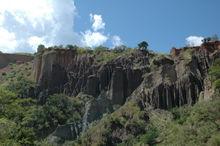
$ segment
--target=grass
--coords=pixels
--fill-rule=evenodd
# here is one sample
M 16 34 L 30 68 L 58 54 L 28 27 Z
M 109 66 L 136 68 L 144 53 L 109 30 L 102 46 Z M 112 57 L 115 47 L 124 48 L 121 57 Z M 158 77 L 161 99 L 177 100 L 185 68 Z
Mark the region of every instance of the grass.
M 212 66 L 209 70 L 209 74 L 211 77 L 211 79 L 214 85 L 215 89 L 218 89 L 219 91 L 220 87 L 220 59 L 219 58 L 215 60 L 214 61 Z
M 216 142 L 216 135 L 219 135 L 220 117 L 220 100 L 216 98 L 216 100 L 205 102 L 198 103 L 195 105 L 191 107 L 190 106 L 186 107 L 177 108 L 172 110 L 171 113 L 173 117 L 168 120 L 164 118 L 167 118 L 163 114 L 159 114 L 159 116 L 154 116 L 151 121 L 154 126 L 158 127 L 159 134 L 159 138 L 163 141 L 158 145 L 201 145 L 199 146 L 207 145 L 210 140 L 213 144 L 214 143 L 218 142 L 218 137 Z M 157 122 L 160 121 L 162 122 Z
M 10 64 L 8 67 L 4 68 L 6 70 L 1 72 L 3 73 L 0 73 L 0 84 L 3 85 L 7 86 L 8 85 L 12 82 L 16 81 L 18 78 L 22 78 L 21 77 L 26 79 L 30 81 L 34 81 L 32 73 L 32 69 L 33 65 L 32 62 L 26 62 L 28 63 L 20 64 Z

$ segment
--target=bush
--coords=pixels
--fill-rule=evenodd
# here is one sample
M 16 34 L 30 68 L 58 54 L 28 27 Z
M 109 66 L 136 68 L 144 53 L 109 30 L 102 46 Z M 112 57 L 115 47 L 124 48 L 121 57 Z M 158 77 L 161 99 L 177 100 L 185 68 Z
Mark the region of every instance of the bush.
M 38 105 L 36 101 L 32 99 L 28 98 L 18 98 L 16 94 L 4 88 L 0 87 L 0 145 L 7 145 L 13 146 L 15 144 L 16 146 L 21 145 L 33 145 L 37 141 L 48 136 L 58 125 L 66 124 L 68 122 L 74 122 L 81 121 L 84 111 L 83 102 L 77 98 L 73 99 L 62 94 L 57 94 L 49 96 L 46 100 L 45 105 Z
M 94 52 L 97 53 L 104 52 L 108 51 L 108 48 L 103 46 L 99 46 L 95 48 L 94 47 Z
M 150 126 L 146 133 L 147 134 L 142 135 L 139 140 L 141 142 L 139 143 L 152 145 L 154 142 L 155 144 L 156 139 L 158 136 L 158 132 L 156 128 L 154 127 L 152 127 Z
M 182 124 L 181 125 L 186 122 L 187 118 L 188 116 L 189 118 L 191 108 L 189 107 L 183 107 L 177 108 L 178 107 L 171 109 L 171 113 L 173 114 L 173 117 L 176 123 L 177 122 L 178 124 Z
M 207 145 L 207 142 L 214 143 L 219 141 L 217 140 L 215 135 L 218 133 L 219 122 L 217 122 L 220 117 L 220 100 L 216 98 L 216 100 L 198 103 L 191 107 L 190 106 L 182 107 L 174 111 L 174 119 L 170 121 L 165 121 L 160 115 L 158 121 L 163 120 L 164 121 L 161 126 L 162 127 L 159 131 L 159 137 L 163 140 L 161 144 L 164 145 Z M 154 123 L 155 125 L 158 123 Z M 157 121 L 156 119 L 155 122 Z M 180 120 L 181 122 L 178 121 Z
M 211 137 L 208 142 L 208 145 L 211 146 L 219 146 L 220 144 L 220 133 L 217 133 Z
M 2 74 L 2 76 L 6 76 L 7 75 L 4 71 Z
M 22 76 L 18 76 L 15 81 L 11 81 L 11 82 L 12 83 L 8 84 L 7 89 L 13 92 L 18 94 L 18 95 L 22 97 L 24 95 L 25 95 L 30 88 L 31 87 L 35 86 L 34 85 L 34 82 L 31 81 L 26 79 L 21 75 Z
M 213 62 L 213 66 L 209 69 L 209 75 L 210 75 L 212 79 L 212 83 L 213 82 L 216 89 L 220 89 L 220 59 L 219 58 L 217 59 Z

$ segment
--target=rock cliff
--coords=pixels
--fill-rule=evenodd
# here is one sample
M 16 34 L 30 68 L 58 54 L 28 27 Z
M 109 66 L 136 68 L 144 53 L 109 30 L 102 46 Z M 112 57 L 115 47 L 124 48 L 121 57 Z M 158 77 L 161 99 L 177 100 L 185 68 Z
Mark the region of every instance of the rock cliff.
M 41 90 L 47 89 L 49 93 L 59 93 L 61 92 L 73 96 L 75 96 L 81 92 L 97 97 L 104 92 L 106 93 L 106 98 L 110 100 L 114 104 L 122 105 L 130 95 L 138 97 L 144 97 L 145 101 L 154 107 L 159 108 L 169 108 L 175 106 L 180 106 L 184 104 L 194 104 L 198 99 L 200 92 L 204 90 L 204 81 L 211 63 L 214 58 L 219 57 L 219 42 L 210 42 L 197 47 L 177 49 L 173 48 L 170 55 L 160 55 L 141 50 L 135 50 L 130 54 L 118 57 L 106 63 L 98 63 L 96 60 L 96 55 L 91 53 L 80 54 L 74 49 L 65 50 L 65 49 L 46 50 L 39 52 L 35 58 L 34 65 L 34 71 L 35 79 Z
M 34 73 L 35 79 L 41 91 L 42 90 L 48 90 L 49 94 L 54 93 L 58 93 L 62 92 L 68 95 L 75 96 L 81 92 L 97 97 L 102 93 L 106 91 L 106 98 L 110 99 L 113 104 L 117 104 L 121 105 L 125 102 L 127 97 L 140 85 L 143 79 L 142 75 L 147 71 L 145 68 L 149 63 L 147 52 L 138 50 L 128 56 L 119 57 L 109 62 L 102 64 L 95 61 L 95 55 L 87 53 L 83 54 L 78 54 L 76 50 L 67 50 L 57 49 L 55 50 L 47 50 L 38 53 L 34 61 Z
M 200 97 L 208 94 L 208 87 L 211 86 L 208 80 L 208 71 L 214 59 L 220 57 L 220 42 L 210 42 L 198 47 L 187 47 L 179 49 L 173 48 L 170 54 L 166 55 L 162 55 L 147 51 L 148 50 L 134 50 L 129 53 L 125 53 L 106 62 L 101 63 L 97 61 L 97 55 L 94 51 L 90 52 L 80 53 L 75 49 L 48 49 L 38 52 L 34 61 L 34 74 L 37 85 L 35 95 L 40 100 L 48 94 L 59 93 L 64 93 L 70 96 L 76 96 L 80 94 L 84 94 L 94 97 L 85 104 L 85 113 L 81 122 L 82 132 L 86 129 L 88 124 L 101 118 L 103 114 L 114 111 L 119 106 L 123 105 L 127 100 L 134 99 L 139 103 L 140 107 L 145 108 L 155 108 L 166 109 L 187 104 L 192 105 L 196 103 Z

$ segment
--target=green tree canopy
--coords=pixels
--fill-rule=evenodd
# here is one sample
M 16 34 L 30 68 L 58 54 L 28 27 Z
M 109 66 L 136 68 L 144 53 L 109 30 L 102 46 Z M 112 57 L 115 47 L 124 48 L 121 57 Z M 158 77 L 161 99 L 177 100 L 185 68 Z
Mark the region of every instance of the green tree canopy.
M 146 50 L 147 49 L 149 45 L 146 41 L 143 41 L 138 44 L 139 49 L 144 50 Z

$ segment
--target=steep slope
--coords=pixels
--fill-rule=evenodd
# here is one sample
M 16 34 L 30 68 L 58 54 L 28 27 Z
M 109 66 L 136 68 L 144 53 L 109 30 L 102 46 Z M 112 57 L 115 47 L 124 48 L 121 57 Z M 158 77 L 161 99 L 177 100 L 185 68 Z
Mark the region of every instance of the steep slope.
M 141 51 L 137 50 L 127 56 L 123 56 L 114 59 L 108 62 L 103 64 L 96 61 L 96 55 L 90 53 L 80 54 L 77 53 L 77 50 L 64 50 L 58 49 L 56 50 L 45 50 L 44 52 L 40 52 L 35 59 L 34 66 L 34 72 L 36 81 L 39 86 L 43 90 L 47 89 L 49 93 L 63 92 L 68 95 L 72 95 L 75 96 L 81 92 L 97 97 L 102 94 L 107 94 L 108 99 L 112 101 L 113 104 L 117 104 L 122 105 L 125 101 L 128 96 L 133 92 L 141 82 L 143 80 L 142 75 L 148 70 L 143 68 L 150 64 L 147 55 L 148 55 L 146 51 Z
M 220 57 L 220 42 L 209 42 L 197 47 L 187 47 L 180 49 L 172 49 L 170 55 L 162 55 L 150 52 L 146 50 L 133 50 L 129 52 L 123 51 L 114 52 L 114 50 L 110 51 L 105 50 L 100 52 L 88 51 L 81 53 L 76 49 L 49 49 L 41 50 L 37 55 L 34 62 L 34 73 L 36 81 L 38 85 L 35 89 L 34 96 L 43 104 L 46 100 L 47 96 L 56 93 L 63 93 L 70 96 L 80 96 L 84 94 L 94 97 L 85 104 L 85 112 L 81 122 L 77 126 L 73 123 L 73 127 L 82 127 L 80 132 L 73 130 L 72 133 L 79 133 L 84 132 L 93 121 L 101 119 L 104 114 L 112 112 L 125 103 L 130 100 L 135 101 L 139 109 L 153 109 L 157 108 L 164 109 L 169 109 L 177 106 L 192 105 L 196 103 L 201 98 L 211 98 L 211 94 L 208 94 L 212 88 L 208 88 L 210 81 L 207 75 L 209 68 L 212 64 L 213 60 Z M 115 53 L 116 55 L 106 62 L 99 62 L 99 57 L 104 54 L 110 54 Z M 57 134 L 65 139 L 65 136 L 63 137 L 59 133 L 61 127 L 58 127 L 53 136 L 57 137 Z M 120 138 L 119 143 L 124 140 Z M 78 136 L 74 136 L 73 140 Z
M 41 89 L 39 90 L 46 90 L 50 93 L 59 93 L 59 92 L 75 96 L 81 92 L 97 97 L 103 93 L 105 93 L 107 98 L 111 100 L 113 104 L 123 105 L 125 101 L 133 92 L 135 90 L 135 94 L 138 98 L 142 97 L 151 105 L 158 108 L 167 108 L 176 106 L 180 106 L 184 104 L 194 104 L 198 99 L 199 95 L 204 89 L 204 79 L 206 78 L 208 70 L 214 58 L 219 57 L 219 42 L 211 42 L 204 44 L 200 47 L 178 49 L 174 49 L 171 51 L 171 55 L 159 55 L 142 50 L 135 50 L 129 54 L 120 56 L 111 60 L 106 63 L 98 63 L 96 54 L 92 53 L 86 53 L 80 54 L 75 50 L 66 50 L 62 49 L 50 50 L 45 50 L 38 53 L 34 63 L 34 73 L 36 81 Z
M 216 43 L 211 43 L 208 45 L 198 47 L 179 50 L 179 55 L 174 57 L 184 62 L 184 72 L 182 72 L 186 77 L 183 78 L 184 80 L 188 75 L 189 79 L 183 84 L 178 92 L 181 93 L 181 89 L 190 95 L 184 94 L 185 102 L 181 103 L 181 97 L 177 100 L 176 104 L 172 102 L 175 94 L 175 82 L 173 82 L 174 85 L 170 87 L 171 91 L 166 91 L 167 88 L 163 86 L 159 88 L 156 86 L 165 83 L 168 87 L 171 82 L 164 81 L 158 83 L 158 79 L 162 78 L 160 73 L 165 73 L 160 70 L 158 74 L 158 67 L 152 74 L 150 79 L 147 74 L 146 77 L 140 86 L 134 91 L 129 100 L 122 107 L 91 126 L 78 140 L 72 143 L 74 145 L 211 145 L 216 146 L 220 144 L 219 117 L 219 91 L 212 84 L 210 90 L 215 90 L 208 98 L 208 101 L 203 101 L 208 97 L 201 97 L 206 95 L 203 90 L 211 83 L 206 81 L 210 72 L 209 68 L 211 67 L 214 61 L 220 58 L 219 53 L 219 45 L 216 46 Z M 172 62 L 167 58 L 160 61 L 160 65 L 164 63 L 173 65 L 176 64 Z M 158 93 L 169 93 L 167 94 L 160 94 L 158 99 L 158 94 L 148 94 L 152 91 L 155 92 L 155 88 Z M 172 73 L 169 77 L 178 82 L 178 80 L 182 80 L 182 78 L 177 79 Z M 197 87 L 197 85 L 201 85 L 201 88 L 198 92 L 195 88 L 191 89 L 192 86 Z M 187 71 L 192 71 L 189 73 L 194 73 L 195 77 L 193 79 Z M 197 78 L 201 81 L 197 84 L 194 79 Z M 160 110 L 169 108 L 171 111 Z M 191 61 L 194 56 L 197 61 Z M 173 72 L 169 67 L 169 70 L 165 72 Z M 175 106 L 182 106 L 178 108 L 171 108 Z M 202 55 L 206 53 L 206 58 Z M 166 98 L 172 99 L 170 102 Z M 179 58 L 184 57 L 182 60 Z M 204 61 L 198 61 L 202 59 Z M 172 103 L 169 107 L 169 103 Z M 189 104 L 187 106 L 183 104 Z M 162 99 L 163 103 L 160 102 Z
M 0 126 L 4 134 L 0 134 L 0 145 L 117 145 L 139 145 L 143 144 L 156 145 L 181 145 L 187 140 L 187 145 L 199 145 L 214 144 L 218 145 L 219 125 L 219 99 L 220 77 L 219 73 L 220 67 L 220 42 L 209 42 L 197 47 L 187 47 L 179 49 L 172 48 L 171 54 L 159 54 L 146 50 L 133 49 L 117 50 L 107 50 L 102 48 L 98 50 L 88 50 L 79 48 L 65 49 L 50 48 L 41 50 L 37 53 L 33 62 L 11 64 L 2 70 L 0 77 L 1 81 L 0 94 Z M 182 137 L 182 140 L 178 140 L 182 134 L 187 136 Z M 30 74 L 33 65 L 33 75 Z M 33 77 L 36 83 L 32 82 Z
M 153 61 L 153 65 L 155 69 L 150 72 L 149 74 L 145 74 L 144 80 L 137 90 L 136 89 L 133 95 L 133 98 L 138 97 L 136 98 L 140 99 L 144 107 L 149 106 L 153 106 L 154 108 L 158 108 L 165 109 L 186 104 L 192 105 L 196 103 L 201 93 L 204 89 L 208 81 L 206 79 L 208 72 L 209 68 L 211 65 L 214 59 L 219 57 L 219 42 L 213 43 L 205 44 L 200 47 L 189 48 L 185 48 L 178 50 L 173 50 L 171 51 L 178 51 L 178 54 L 170 56 L 173 57 L 169 59 L 165 57 L 160 58 Z

